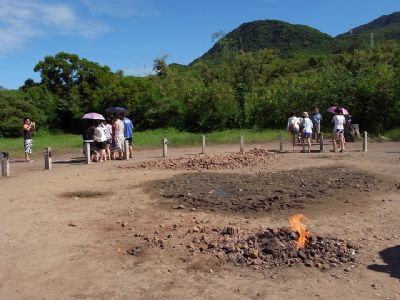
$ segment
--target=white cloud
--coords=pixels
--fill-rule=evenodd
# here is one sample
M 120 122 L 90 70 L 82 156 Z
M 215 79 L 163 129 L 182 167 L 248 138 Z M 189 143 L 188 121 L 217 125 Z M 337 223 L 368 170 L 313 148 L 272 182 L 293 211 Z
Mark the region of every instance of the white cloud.
M 3 56 L 18 48 L 22 47 L 26 41 L 33 38 L 41 35 L 58 34 L 78 35 L 86 38 L 93 37 L 111 30 L 106 26 L 99 23 L 81 18 L 70 6 L 63 4 L 51 4 L 35 0 L 20 0 L 16 1 L 10 0 L 0 0 L 0 56 Z
M 133 17 L 137 16 L 140 17 L 152 15 L 158 15 L 158 11 L 154 8 L 151 0 L 81 0 L 84 5 L 88 7 L 90 11 L 94 14 L 105 15 L 121 18 L 128 17 Z

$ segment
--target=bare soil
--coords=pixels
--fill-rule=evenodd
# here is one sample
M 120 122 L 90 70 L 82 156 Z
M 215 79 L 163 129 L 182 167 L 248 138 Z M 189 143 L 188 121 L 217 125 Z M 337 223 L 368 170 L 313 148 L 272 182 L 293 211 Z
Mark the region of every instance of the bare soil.
M 185 171 L 162 169 L 137 169 L 136 164 L 159 159 L 160 151 L 136 151 L 134 159 L 84 165 L 80 153 L 53 153 L 53 169 L 45 172 L 41 156 L 37 155 L 33 163 L 14 161 L 10 164 L 12 177 L 0 179 L 0 253 L 0 299 L 300 299 L 400 299 L 400 188 L 400 144 L 391 142 L 369 144 L 369 152 L 362 152 L 360 143 L 348 144 L 346 153 L 277 153 L 273 159 L 248 167 L 214 171 Z M 307 225 L 313 236 L 330 236 L 357 246 L 355 261 L 349 264 L 326 268 L 309 267 L 303 264 L 281 267 L 256 268 L 234 263 L 225 256 L 219 257 L 211 251 L 200 251 L 202 238 L 219 238 L 224 228 L 233 228 L 233 235 L 252 234 L 269 229 L 288 227 L 288 217 L 296 213 L 302 213 L 308 218 Z M 179 157 L 198 152 L 195 148 L 173 148 L 168 150 L 171 157 Z M 210 153 L 229 153 L 239 151 L 238 146 L 227 145 L 207 148 Z M 274 150 L 279 147 L 277 143 L 253 145 L 251 147 Z

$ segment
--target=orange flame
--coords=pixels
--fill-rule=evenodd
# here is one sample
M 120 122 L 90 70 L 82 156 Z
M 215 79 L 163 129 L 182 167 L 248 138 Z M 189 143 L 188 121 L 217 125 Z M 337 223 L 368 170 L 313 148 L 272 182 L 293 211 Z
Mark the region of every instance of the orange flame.
M 302 214 L 295 214 L 289 218 L 290 226 L 292 231 L 296 232 L 299 234 L 299 238 L 296 242 L 297 249 L 298 248 L 304 248 L 305 244 L 310 236 L 310 234 L 307 229 L 305 225 L 300 221 L 307 220 L 307 218 Z

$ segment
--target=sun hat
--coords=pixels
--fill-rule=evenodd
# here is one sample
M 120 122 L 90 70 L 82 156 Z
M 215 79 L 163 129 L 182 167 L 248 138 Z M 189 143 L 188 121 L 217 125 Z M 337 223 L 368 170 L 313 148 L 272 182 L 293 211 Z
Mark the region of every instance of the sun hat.
M 308 117 L 309 116 L 307 112 L 303 112 L 302 116 L 304 117 Z

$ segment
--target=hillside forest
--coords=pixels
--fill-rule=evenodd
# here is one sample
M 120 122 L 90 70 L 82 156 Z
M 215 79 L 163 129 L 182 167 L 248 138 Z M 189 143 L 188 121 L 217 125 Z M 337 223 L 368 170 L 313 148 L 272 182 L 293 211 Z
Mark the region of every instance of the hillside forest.
M 235 47 L 229 37 L 224 36 L 218 41 L 219 53 L 218 60 L 211 61 L 199 59 L 188 65 L 169 64 L 167 55 L 154 60 L 154 75 L 143 77 L 126 76 L 122 71 L 113 72 L 110 68 L 80 57 L 76 54 L 62 52 L 45 57 L 34 66 L 34 71 L 40 73 L 40 83 L 28 78 L 18 90 L 0 89 L 0 136 L 7 137 L 20 136 L 23 116 L 30 116 L 42 131 L 79 133 L 82 125 L 81 118 L 85 113 L 93 111 L 103 113 L 109 106 L 122 106 L 128 108 L 137 130 L 171 127 L 192 132 L 206 132 L 231 128 L 284 128 L 290 111 L 302 112 L 309 111 L 315 106 L 319 107 L 325 117 L 323 127 L 330 128 L 330 114 L 325 111 L 330 105 L 337 104 L 347 107 L 362 130 L 378 133 L 400 126 L 400 46 L 394 41 L 382 42 L 372 48 L 341 47 L 326 53 L 311 53 L 307 51 L 291 53 L 277 49 L 265 48 L 248 51 Z

